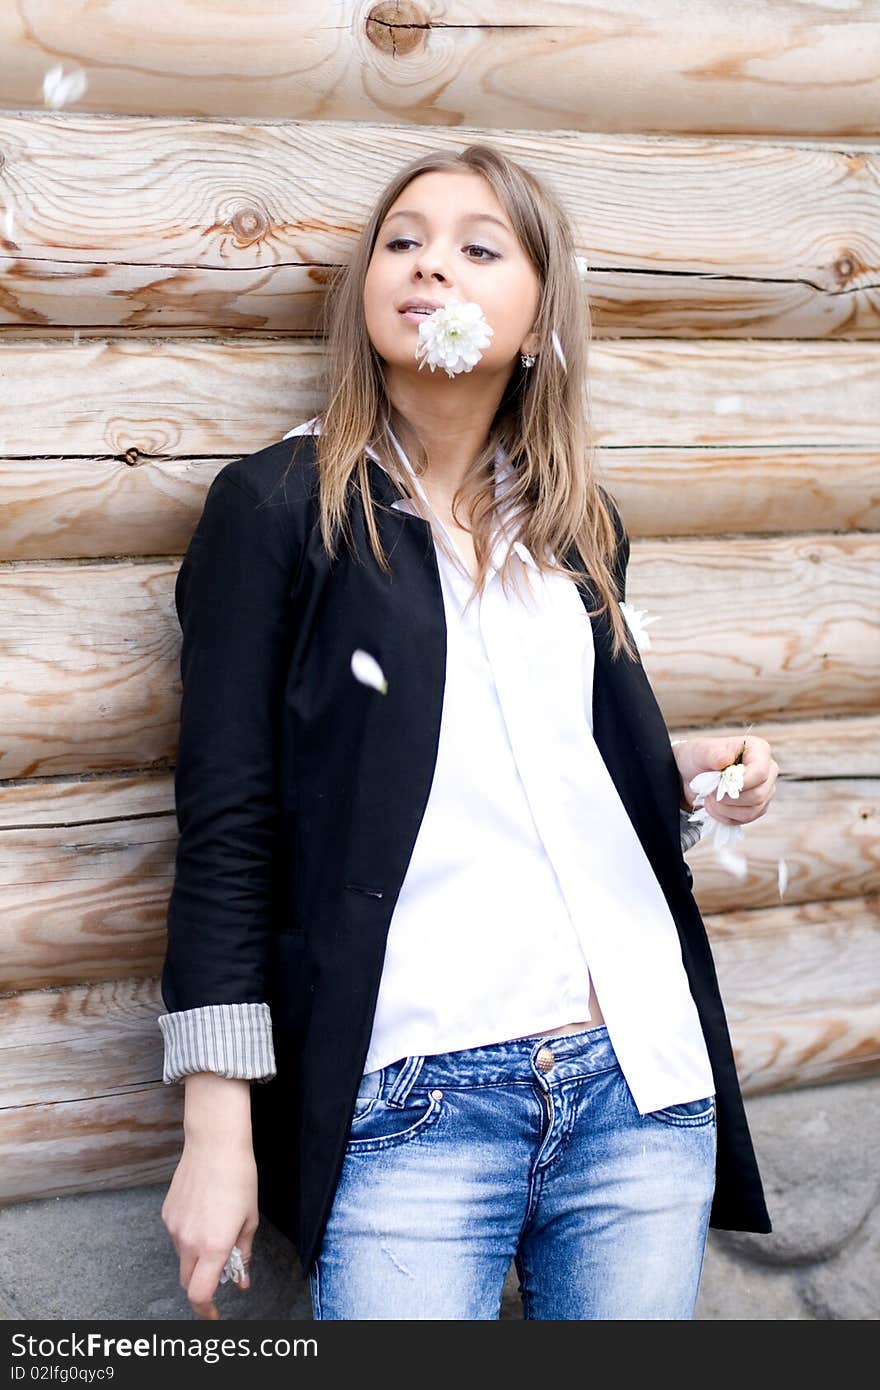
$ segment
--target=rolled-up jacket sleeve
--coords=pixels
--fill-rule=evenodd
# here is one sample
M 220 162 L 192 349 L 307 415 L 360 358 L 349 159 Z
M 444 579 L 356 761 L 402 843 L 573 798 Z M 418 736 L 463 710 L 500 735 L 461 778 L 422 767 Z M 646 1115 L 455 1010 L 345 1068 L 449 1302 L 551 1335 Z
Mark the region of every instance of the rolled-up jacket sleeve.
M 188 1074 L 207 1071 L 229 1078 L 265 1081 L 276 1075 L 276 1067 L 270 1009 L 266 1003 L 241 1003 L 212 1005 L 160 1015 L 158 1021 L 164 1040 L 164 1060 L 163 1081 L 170 1084 L 181 1080 Z
M 158 1020 L 165 1042 L 165 1082 L 199 1069 L 266 1080 L 274 1071 L 270 1009 L 266 999 L 266 976 L 272 920 L 278 826 L 278 747 L 282 693 L 291 641 L 290 622 L 291 586 L 300 552 L 285 503 L 256 496 L 242 479 L 237 464 L 229 464 L 214 477 L 177 577 L 174 598 L 182 635 L 180 724 L 174 783 L 178 835 L 173 883 L 167 910 L 167 942 L 160 989 L 167 1012 Z

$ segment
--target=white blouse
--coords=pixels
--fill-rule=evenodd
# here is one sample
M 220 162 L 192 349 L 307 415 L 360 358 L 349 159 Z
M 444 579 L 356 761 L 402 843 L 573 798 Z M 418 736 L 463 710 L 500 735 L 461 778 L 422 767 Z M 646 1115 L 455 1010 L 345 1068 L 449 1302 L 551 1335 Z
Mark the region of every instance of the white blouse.
M 509 547 L 504 499 L 512 470 L 501 450 L 496 457 L 496 497 L 501 511 L 484 592 L 474 597 L 472 581 L 448 529 L 436 515 L 398 440 L 391 437 L 434 530 L 447 630 L 447 663 L 437 760 L 429 798 L 390 925 L 365 1072 L 404 1057 L 451 1051 L 522 1037 L 589 1017 L 590 974 L 613 1047 L 640 1113 L 708 1096 L 716 1089 L 671 910 L 592 736 L 593 641 L 591 622 L 572 578 L 541 573 L 525 545 L 513 542 L 513 592 L 503 593 L 499 572 Z M 272 1038 L 268 1006 L 250 1006 L 232 1048 L 230 1012 L 246 1007 L 224 1005 L 161 1016 L 166 1043 L 166 1081 L 205 1068 L 239 1076 L 250 1046 L 258 1072 L 265 1073 Z M 283 436 L 320 432 L 317 416 Z M 393 507 L 419 514 L 411 499 L 400 498 Z M 217 1033 L 226 1035 L 222 1052 L 216 1053 Z M 214 1052 L 199 1040 L 214 1039 Z

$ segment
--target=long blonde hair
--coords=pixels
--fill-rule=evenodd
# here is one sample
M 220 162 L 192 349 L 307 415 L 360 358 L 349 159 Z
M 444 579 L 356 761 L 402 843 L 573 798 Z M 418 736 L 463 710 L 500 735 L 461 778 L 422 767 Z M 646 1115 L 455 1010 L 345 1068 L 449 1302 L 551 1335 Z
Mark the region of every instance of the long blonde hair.
M 332 276 L 324 298 L 323 333 L 326 345 L 326 390 L 317 445 L 322 539 L 331 559 L 341 531 L 353 547 L 347 510 L 350 485 L 359 487 L 373 555 L 385 573 L 391 571 L 376 526 L 366 449 L 371 447 L 407 497 L 414 495 L 390 437 L 393 412 L 384 388 L 383 365 L 368 336 L 363 304 L 364 283 L 378 233 L 390 207 L 413 179 L 429 171 L 465 169 L 481 174 L 493 188 L 540 280 L 540 303 L 534 328 L 541 342 L 534 364 L 529 370 L 516 363 L 485 442 L 453 499 L 453 517 L 461 500 L 466 501 L 477 566 L 475 592 L 483 590 L 496 516 L 493 461 L 500 445 L 514 467 L 514 479 L 505 502 L 515 518 L 513 539 L 521 540 L 543 570 L 570 575 L 590 584 L 598 603 L 591 616 L 607 611 L 615 658 L 623 648 L 636 660 L 636 644 L 619 607 L 612 569 L 616 548 L 615 524 L 605 494 L 595 477 L 594 445 L 589 421 L 587 355 L 592 333 L 588 299 L 579 274 L 568 217 L 556 197 L 536 176 L 495 148 L 478 142 L 459 152 L 434 151 L 404 166 L 382 191 L 348 261 Z M 565 556 L 574 544 L 584 568 L 553 561 Z M 427 465 L 427 456 L 419 449 L 409 461 L 420 477 Z M 554 329 L 567 362 L 564 369 L 551 342 Z M 509 556 L 501 572 L 502 585 L 509 577 Z

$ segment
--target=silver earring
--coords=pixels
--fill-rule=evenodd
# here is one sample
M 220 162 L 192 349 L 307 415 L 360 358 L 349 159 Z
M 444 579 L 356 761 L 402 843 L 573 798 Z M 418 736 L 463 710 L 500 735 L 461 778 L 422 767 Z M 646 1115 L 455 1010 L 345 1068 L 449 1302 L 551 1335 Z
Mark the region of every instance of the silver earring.
M 526 369 L 530 368 L 534 365 L 536 358 L 534 354 L 521 354 L 521 361 L 522 367 Z

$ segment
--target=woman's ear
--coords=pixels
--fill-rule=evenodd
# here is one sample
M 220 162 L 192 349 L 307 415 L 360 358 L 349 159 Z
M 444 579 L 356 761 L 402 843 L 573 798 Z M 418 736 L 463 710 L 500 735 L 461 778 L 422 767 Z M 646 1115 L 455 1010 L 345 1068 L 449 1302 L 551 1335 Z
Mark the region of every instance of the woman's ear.
M 526 354 L 537 355 L 540 345 L 540 339 L 536 333 L 530 333 L 525 340 L 520 350 L 521 354 Z

